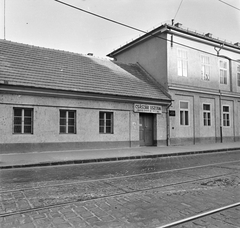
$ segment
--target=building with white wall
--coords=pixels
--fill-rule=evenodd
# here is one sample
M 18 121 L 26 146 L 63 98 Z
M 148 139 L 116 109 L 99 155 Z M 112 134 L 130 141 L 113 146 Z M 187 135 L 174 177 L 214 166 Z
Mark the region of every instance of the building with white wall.
M 11 153 L 69 150 L 79 150 L 89 148 L 99 148 L 134 147 L 142 145 L 167 145 L 167 119 L 166 110 L 171 102 L 171 97 L 158 83 L 137 64 L 127 64 L 68 52 L 36 47 L 4 40 L 0 40 L 0 153 Z
M 126 63 L 138 63 L 162 85 L 169 93 L 173 100 L 169 114 L 169 140 L 172 145 L 221 142 L 240 140 L 240 42 L 231 43 L 214 37 L 209 33 L 203 34 L 184 28 L 178 23 L 174 25 L 165 24 L 149 32 L 107 55 L 118 61 Z

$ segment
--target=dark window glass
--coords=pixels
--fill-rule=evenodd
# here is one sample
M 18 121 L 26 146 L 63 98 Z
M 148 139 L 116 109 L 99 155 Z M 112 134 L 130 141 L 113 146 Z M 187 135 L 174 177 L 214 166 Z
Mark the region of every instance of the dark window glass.
M 60 133 L 67 133 L 72 134 L 76 133 L 75 131 L 76 127 L 75 112 L 75 111 L 64 110 L 60 110 Z
M 99 115 L 99 132 L 102 133 L 112 134 L 113 132 L 113 113 L 111 112 L 100 112 Z
M 13 129 L 13 133 L 24 134 L 32 134 L 33 124 L 32 125 L 33 113 L 33 109 L 25 108 L 14 108 Z

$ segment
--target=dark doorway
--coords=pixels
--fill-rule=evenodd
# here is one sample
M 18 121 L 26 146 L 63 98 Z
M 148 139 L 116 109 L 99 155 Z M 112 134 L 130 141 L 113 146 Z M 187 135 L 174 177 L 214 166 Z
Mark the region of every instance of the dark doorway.
M 140 146 L 152 146 L 153 144 L 153 114 L 149 114 L 141 113 L 139 115 L 139 130 Z

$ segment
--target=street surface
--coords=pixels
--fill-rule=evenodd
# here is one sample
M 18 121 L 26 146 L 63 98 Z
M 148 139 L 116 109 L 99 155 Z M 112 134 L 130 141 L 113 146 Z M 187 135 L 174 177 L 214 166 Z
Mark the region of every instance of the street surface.
M 148 228 L 166 226 L 174 222 L 192 217 L 205 212 L 210 211 L 233 204 L 239 203 L 240 199 L 240 150 L 235 152 L 217 153 L 160 158 L 98 163 L 75 165 L 58 166 L 0 170 L 0 228 L 26 227 L 43 228 L 50 227 L 54 228 L 61 227 L 118 227 L 135 228 L 144 227 Z M 180 228 L 189 227 L 224 227 L 240 227 L 240 205 L 228 209 L 172 226 Z

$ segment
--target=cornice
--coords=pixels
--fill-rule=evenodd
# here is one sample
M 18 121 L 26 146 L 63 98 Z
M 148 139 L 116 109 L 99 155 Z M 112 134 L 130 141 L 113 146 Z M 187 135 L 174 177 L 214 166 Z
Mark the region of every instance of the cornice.
M 145 98 L 136 97 L 112 95 L 106 94 L 76 92 L 70 91 L 57 90 L 45 89 L 39 89 L 30 87 L 18 86 L 12 86 L 8 85 L 6 86 L 2 85 L 0 88 L 0 94 L 10 94 L 25 95 L 34 96 L 62 98 L 73 99 L 94 100 L 103 101 L 116 102 L 137 103 L 141 102 L 139 103 L 157 104 L 168 105 L 170 102 L 170 100 L 155 99 Z
M 174 85 L 172 85 L 168 87 L 169 89 L 169 91 L 174 90 L 186 92 L 189 92 L 198 93 L 212 95 L 230 97 L 236 98 L 240 98 L 240 93 L 230 92 L 231 91 L 218 90 L 214 89 L 216 90 L 206 90 L 203 88 L 186 88 Z

